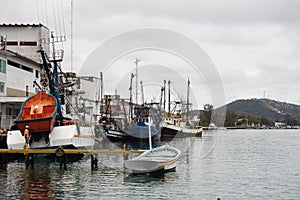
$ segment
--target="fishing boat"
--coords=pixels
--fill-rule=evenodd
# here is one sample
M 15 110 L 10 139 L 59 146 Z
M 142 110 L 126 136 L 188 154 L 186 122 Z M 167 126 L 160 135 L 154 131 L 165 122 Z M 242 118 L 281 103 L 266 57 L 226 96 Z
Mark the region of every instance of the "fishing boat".
M 144 103 L 144 99 L 143 97 L 144 95 L 143 88 L 141 85 L 142 99 L 143 104 L 133 103 L 132 100 L 132 84 L 134 76 L 132 72 L 131 77 L 130 85 L 129 89 L 130 93 L 129 108 L 128 119 L 126 119 L 127 118 L 127 114 L 125 114 L 125 119 L 125 123 L 122 127 L 118 126 L 126 135 L 126 139 L 129 140 L 145 140 L 147 141 L 150 137 L 154 140 L 159 140 L 161 135 L 160 134 L 160 133 L 157 129 L 151 118 L 149 118 L 151 109 L 151 107 Z M 148 133 L 148 127 L 150 127 L 150 136 Z
M 55 97 L 51 95 L 44 92 L 38 92 L 38 93 L 32 96 L 27 99 L 26 100 L 21 107 L 19 114 L 14 122 L 22 133 L 23 131 L 24 133 L 26 125 L 30 127 L 30 132 L 33 133 L 37 132 L 50 131 L 53 129 L 57 111 L 57 101 Z
M 150 117 L 150 113 L 149 113 L 151 108 L 148 106 L 140 105 L 136 105 L 134 108 L 134 114 L 135 116 L 132 121 L 129 125 L 125 130 L 125 131 L 130 139 L 135 140 L 137 139 L 142 140 L 148 140 L 150 136 L 152 140 L 159 140 L 160 138 L 160 132 L 156 129 L 155 125 Z M 151 134 L 149 135 L 148 133 L 149 129 Z
M 51 60 L 48 58 L 45 52 L 41 50 L 41 55 L 43 62 L 43 68 L 40 76 L 43 77 L 44 82 L 41 82 L 42 87 L 36 83 L 40 90 L 41 91 L 28 98 L 23 103 L 19 114 L 15 120 L 15 125 L 7 132 L 7 143 L 8 149 L 24 149 L 24 147 L 31 149 L 56 149 L 60 148 L 67 149 L 83 149 L 91 147 L 95 142 L 93 131 L 91 126 L 85 126 L 80 120 L 73 118 L 69 118 L 64 115 L 62 111 L 62 103 L 64 98 L 67 98 L 63 92 L 67 88 L 63 88 L 64 84 L 59 77 L 58 74 L 59 63 L 61 60 L 55 57 Z M 73 155 L 77 158 L 83 157 L 80 155 Z M 72 156 L 68 156 L 68 160 L 70 158 Z
M 127 136 L 124 132 L 120 127 L 121 122 L 117 124 L 117 121 L 118 117 L 114 116 L 115 117 L 110 116 L 110 117 L 105 116 L 101 116 L 99 123 L 101 128 L 100 129 L 101 134 L 106 136 L 110 141 L 121 141 L 126 140 Z M 123 118 L 118 118 L 120 119 L 118 120 L 123 120 Z
M 100 132 L 100 137 L 104 135 L 105 136 L 111 141 L 121 141 L 126 140 L 127 135 L 124 131 L 124 127 L 127 123 L 126 114 L 120 112 L 122 106 L 124 108 L 124 102 L 122 101 L 120 100 L 120 96 L 118 95 L 104 95 L 104 98 L 101 97 L 100 106 L 100 115 L 98 119 L 99 126 Z M 100 85 L 103 85 L 102 81 Z M 123 104 L 123 105 L 121 103 L 121 101 Z
M 182 118 L 178 118 L 168 117 L 163 119 L 165 120 L 160 124 L 161 128 L 161 137 L 165 139 L 172 139 L 175 137 L 201 137 L 202 135 L 203 130 L 201 126 L 189 126 L 185 123 L 187 122 L 182 121 Z
M 177 111 L 176 110 L 176 106 L 180 104 L 182 105 L 182 103 L 180 102 L 175 102 L 175 106 L 173 109 L 173 113 L 170 108 L 171 101 L 170 103 L 170 80 L 169 83 L 169 109 L 166 117 L 163 118 L 160 124 L 161 130 L 161 135 L 162 139 L 172 139 L 175 137 L 201 137 L 202 135 L 202 127 L 193 125 L 189 122 L 189 106 L 191 105 L 189 101 L 189 94 L 190 80 L 188 80 L 187 92 L 186 113 L 186 118 L 184 121 L 182 114 L 182 108 Z
M 125 167 L 129 169 L 134 173 L 147 173 L 156 172 L 161 170 L 163 171 L 167 171 L 172 170 L 176 168 L 176 162 L 179 158 L 181 153 L 182 152 L 178 149 L 168 145 L 164 145 L 159 147 L 148 150 L 143 153 L 137 157 L 130 160 L 125 161 Z

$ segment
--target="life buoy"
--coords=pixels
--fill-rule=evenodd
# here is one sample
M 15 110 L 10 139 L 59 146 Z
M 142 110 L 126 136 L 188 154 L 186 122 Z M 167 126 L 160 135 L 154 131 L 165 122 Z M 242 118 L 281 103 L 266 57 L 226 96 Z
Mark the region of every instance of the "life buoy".
M 60 157 L 64 155 L 65 153 L 63 149 L 64 148 L 59 147 L 55 152 L 56 156 Z

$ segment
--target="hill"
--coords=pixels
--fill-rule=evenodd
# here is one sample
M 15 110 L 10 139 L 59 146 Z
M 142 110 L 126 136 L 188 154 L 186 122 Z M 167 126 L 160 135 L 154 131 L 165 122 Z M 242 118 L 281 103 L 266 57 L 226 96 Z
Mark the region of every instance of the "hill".
M 248 114 L 260 117 L 264 117 L 270 120 L 275 121 L 282 121 L 287 118 L 286 117 L 286 116 L 290 116 L 294 118 L 298 121 L 300 121 L 300 105 L 297 105 L 284 102 L 277 101 L 269 99 L 264 98 L 262 99 L 242 99 L 234 101 L 226 105 L 227 109 L 227 111 L 232 111 L 238 114 L 239 115 L 246 115 Z

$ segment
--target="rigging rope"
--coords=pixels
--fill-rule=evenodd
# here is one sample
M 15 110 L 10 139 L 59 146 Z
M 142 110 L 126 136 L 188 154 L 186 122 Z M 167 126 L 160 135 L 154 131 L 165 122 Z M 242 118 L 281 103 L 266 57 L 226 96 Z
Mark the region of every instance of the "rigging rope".
M 38 0 L 36 0 L 36 9 L 38 21 L 39 24 L 40 22 L 39 11 L 38 4 Z
M 61 12 L 62 19 L 63 29 L 63 35 L 65 36 L 66 35 L 65 26 L 64 18 L 63 11 L 62 0 L 60 0 Z
M 54 19 L 55 31 L 55 33 L 57 33 L 57 29 L 56 20 L 56 16 L 55 12 L 54 5 L 53 1 L 51 1 L 52 3 L 52 7 Z
M 44 3 L 45 12 L 46 26 L 48 27 L 49 24 L 48 21 L 47 6 L 46 4 L 48 3 L 46 2 L 48 1 L 44 0 L 45 4 Z
M 61 27 L 61 23 L 60 20 L 61 22 L 60 17 L 61 19 L 60 14 L 60 10 L 58 4 L 58 0 L 56 0 L 57 14 L 58 20 L 59 32 L 60 36 L 62 36 Z

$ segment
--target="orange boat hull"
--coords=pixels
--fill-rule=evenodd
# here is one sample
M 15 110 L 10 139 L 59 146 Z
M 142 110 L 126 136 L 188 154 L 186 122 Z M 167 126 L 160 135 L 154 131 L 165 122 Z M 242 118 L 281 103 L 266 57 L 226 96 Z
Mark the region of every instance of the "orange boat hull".
M 19 131 L 24 132 L 26 125 L 28 125 L 30 133 L 51 131 L 53 129 L 56 117 L 57 109 L 57 102 L 55 97 L 44 92 L 40 92 L 28 98 L 23 104 L 21 108 L 21 110 L 15 121 L 17 127 L 21 130 Z

